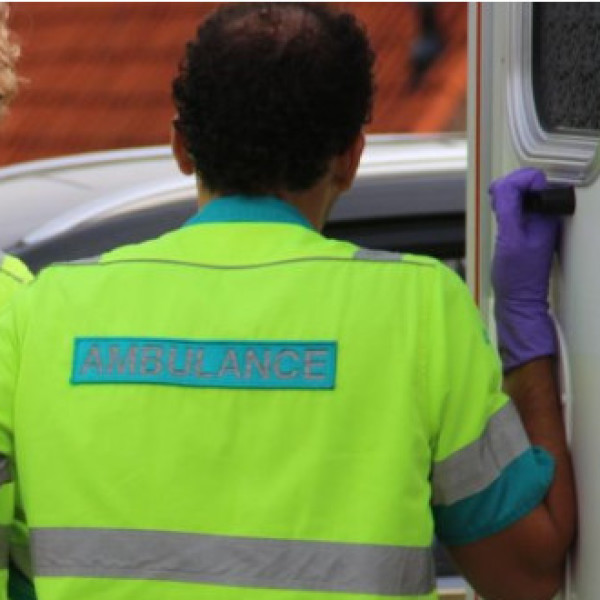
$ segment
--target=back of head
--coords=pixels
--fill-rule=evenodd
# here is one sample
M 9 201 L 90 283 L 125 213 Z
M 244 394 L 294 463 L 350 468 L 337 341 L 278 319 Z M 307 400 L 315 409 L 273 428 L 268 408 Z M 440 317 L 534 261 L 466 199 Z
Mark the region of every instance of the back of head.
M 320 4 L 263 3 L 234 5 L 219 9 L 198 30 L 196 39 L 188 44 L 186 55 L 173 86 L 174 101 L 178 112 L 177 127 L 182 134 L 204 186 L 213 192 L 258 195 L 282 190 L 297 191 L 308 189 L 324 174 L 331 159 L 348 149 L 370 117 L 373 92 L 372 68 L 374 57 L 365 34 L 352 15 L 335 12 Z

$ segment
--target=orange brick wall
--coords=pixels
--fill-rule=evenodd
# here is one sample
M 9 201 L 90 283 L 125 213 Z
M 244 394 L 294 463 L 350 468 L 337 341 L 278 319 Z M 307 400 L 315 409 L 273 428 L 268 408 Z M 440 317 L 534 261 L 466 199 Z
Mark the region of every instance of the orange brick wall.
M 216 3 L 19 3 L 11 3 L 11 25 L 23 47 L 19 70 L 26 81 L 1 129 L 0 164 L 85 151 L 167 143 L 172 112 L 170 85 L 187 39 L 193 36 L 196 26 Z M 341 3 L 345 7 L 354 11 L 366 25 L 378 55 L 377 74 L 378 96 L 370 130 L 374 132 L 431 132 L 460 127 L 466 88 L 466 4 L 440 3 L 436 10 L 445 41 L 445 52 L 426 75 L 418 89 L 412 90 L 408 83 L 408 63 L 410 44 L 418 33 L 417 12 L 413 3 Z

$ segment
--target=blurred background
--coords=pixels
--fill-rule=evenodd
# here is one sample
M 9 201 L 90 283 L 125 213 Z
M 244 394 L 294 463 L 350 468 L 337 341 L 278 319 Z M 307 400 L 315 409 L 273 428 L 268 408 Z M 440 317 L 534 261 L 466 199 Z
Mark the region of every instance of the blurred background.
M 40 158 L 90 151 L 162 144 L 167 143 L 173 111 L 170 98 L 170 86 L 187 40 L 192 37 L 199 23 L 218 3 L 43 3 L 13 2 L 10 23 L 23 50 L 18 70 L 24 79 L 19 96 L 3 125 L 0 165 Z M 412 133 L 459 132 L 465 131 L 467 62 L 467 5 L 463 3 L 366 3 L 335 3 L 356 13 L 367 28 L 378 56 L 376 70 L 378 88 L 373 119 L 369 129 L 370 133 Z

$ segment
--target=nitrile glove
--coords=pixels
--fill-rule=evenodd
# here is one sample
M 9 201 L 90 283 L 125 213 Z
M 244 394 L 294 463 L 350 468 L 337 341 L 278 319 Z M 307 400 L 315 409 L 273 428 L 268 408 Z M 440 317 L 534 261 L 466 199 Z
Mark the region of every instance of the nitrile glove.
M 495 294 L 495 313 L 499 351 L 505 372 L 536 358 L 556 354 L 557 346 L 555 329 L 548 312 L 548 291 L 553 254 L 557 244 L 560 226 L 560 218 L 524 212 L 522 206 L 522 193 L 528 190 L 542 190 L 547 187 L 544 172 L 525 167 L 493 182 L 489 190 L 492 197 L 492 205 L 497 221 L 497 234 L 492 265 L 492 283 Z

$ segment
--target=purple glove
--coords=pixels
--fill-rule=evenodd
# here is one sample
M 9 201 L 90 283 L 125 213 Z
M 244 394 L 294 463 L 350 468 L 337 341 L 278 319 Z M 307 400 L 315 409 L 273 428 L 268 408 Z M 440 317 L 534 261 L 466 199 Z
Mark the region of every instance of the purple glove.
M 508 371 L 533 359 L 556 354 L 557 346 L 555 330 L 548 312 L 548 296 L 551 265 L 559 234 L 560 218 L 522 212 L 521 193 L 528 190 L 541 190 L 547 187 L 544 172 L 525 167 L 493 182 L 489 190 L 492 196 L 492 204 L 497 220 L 497 234 L 492 265 L 492 283 L 495 294 L 495 314 L 499 349 L 504 369 Z

